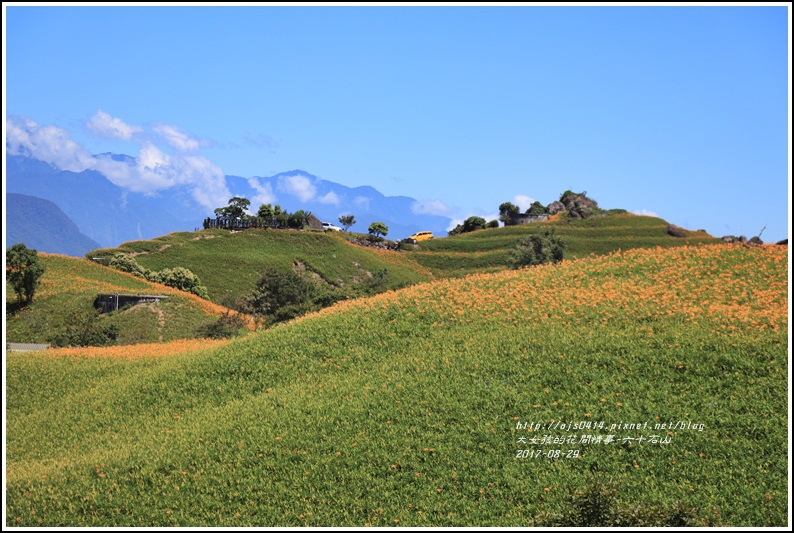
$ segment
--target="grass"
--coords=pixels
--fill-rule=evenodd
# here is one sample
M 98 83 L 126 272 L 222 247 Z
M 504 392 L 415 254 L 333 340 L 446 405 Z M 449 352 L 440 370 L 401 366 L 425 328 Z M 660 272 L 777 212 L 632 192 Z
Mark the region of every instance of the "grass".
M 6 315 L 7 341 L 12 342 L 48 343 L 64 322 L 70 319 L 74 313 L 91 313 L 97 293 L 163 294 L 169 297 L 156 304 L 142 304 L 102 316 L 98 319 L 105 325 L 116 325 L 119 329 L 118 344 L 125 345 L 195 337 L 198 326 L 210 322 L 227 311 L 219 306 L 186 293 L 102 266 L 92 261 L 61 255 L 39 253 L 39 260 L 45 269 L 32 304 Z M 15 308 L 15 294 L 7 285 L 7 307 Z
M 548 221 L 516 226 L 486 229 L 442 239 L 436 239 L 422 243 L 412 257 L 419 263 L 428 268 L 437 276 L 457 276 L 478 271 L 483 272 L 507 269 L 509 253 L 519 239 L 553 229 L 569 245 L 565 257 L 580 258 L 593 254 L 600 255 L 622 250 L 640 248 L 673 247 L 697 244 L 710 244 L 722 242 L 702 232 L 688 232 L 685 238 L 673 237 L 667 233 L 668 222 L 658 218 L 625 214 L 614 214 L 606 217 L 577 220 L 559 214 Z
M 109 256 L 116 252 L 136 253 L 135 260 L 146 268 L 153 270 L 182 266 L 196 274 L 207 288 L 211 300 L 216 302 L 238 298 L 253 289 L 258 279 L 269 269 L 292 269 L 298 263 L 341 293 L 353 295 L 358 284 L 369 277 L 367 273 L 376 274 L 384 269 L 388 269 L 387 288 L 394 288 L 402 285 L 433 279 L 427 270 L 403 254 L 376 250 L 353 245 L 334 232 L 320 232 L 289 230 L 263 230 L 255 229 L 232 233 L 225 230 L 214 229 L 197 232 L 174 233 L 148 241 L 136 241 L 125 243 L 116 249 L 103 249 L 91 252 L 91 256 Z
M 527 269 L 426 283 L 333 307 L 243 339 L 177 350 L 167 357 L 142 346 L 138 357 L 119 357 L 98 349 L 7 355 L 7 526 L 530 526 L 534 517 L 565 512 L 573 493 L 599 472 L 614 480 L 622 504 L 652 504 L 668 510 L 680 504 L 692 509 L 698 525 L 785 526 L 788 512 L 787 415 L 788 270 L 786 249 L 719 245 L 633 250 Z M 596 423 L 588 429 L 526 431 L 522 423 Z M 572 442 L 531 445 L 520 440 L 543 435 L 571 438 Z M 672 439 L 666 444 L 622 440 L 650 434 Z M 620 423 L 647 423 L 654 431 L 609 428 Z M 616 438 L 613 444 L 581 442 L 584 435 Z M 518 458 L 524 449 L 544 452 L 540 458 Z M 656 426 L 690 422 L 695 428 Z

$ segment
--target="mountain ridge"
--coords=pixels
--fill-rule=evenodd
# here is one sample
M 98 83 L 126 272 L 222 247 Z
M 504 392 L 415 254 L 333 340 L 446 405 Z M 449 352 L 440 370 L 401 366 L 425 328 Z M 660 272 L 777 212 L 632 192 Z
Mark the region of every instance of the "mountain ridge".
M 176 186 L 158 192 L 146 194 L 129 190 L 115 184 L 106 175 L 94 170 L 86 170 L 79 173 L 60 169 L 42 161 L 25 156 L 7 155 L 6 192 L 38 197 L 53 202 L 77 225 L 81 232 L 104 247 L 113 247 L 130 240 L 150 239 L 176 231 L 189 231 L 197 228 L 212 211 L 196 202 L 191 196 L 187 186 Z M 288 211 L 304 210 L 313 212 L 321 220 L 336 223 L 341 214 L 354 214 L 357 221 L 353 229 L 364 232 L 373 221 L 384 222 L 389 228 L 389 237 L 401 238 L 421 230 L 445 233 L 451 221 L 447 216 L 416 214 L 411 208 L 419 201 L 406 196 L 388 197 L 368 185 L 352 187 L 320 178 L 304 170 L 297 169 L 264 177 L 260 176 L 248 177 L 225 175 L 225 182 L 232 196 L 242 196 L 252 201 L 250 211 L 255 212 L 262 203 L 278 204 Z M 130 163 L 137 160 L 128 155 L 107 153 L 102 155 L 117 161 Z
M 7 193 L 6 198 L 6 211 L 7 223 L 6 246 L 9 247 L 17 243 L 24 243 L 27 247 L 43 252 L 81 257 L 90 251 L 98 247 L 99 243 L 82 233 L 74 222 L 54 203 L 48 200 L 32 196 L 14 193 Z

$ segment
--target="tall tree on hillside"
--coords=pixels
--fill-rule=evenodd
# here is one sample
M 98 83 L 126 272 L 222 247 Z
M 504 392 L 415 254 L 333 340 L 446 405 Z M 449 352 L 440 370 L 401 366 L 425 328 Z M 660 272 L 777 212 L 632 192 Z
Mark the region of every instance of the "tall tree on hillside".
M 499 207 L 499 220 L 503 222 L 506 226 L 511 224 L 511 216 L 516 215 L 520 213 L 520 208 L 514 204 L 510 202 L 503 202 Z
M 229 200 L 229 204 L 225 207 L 218 208 L 214 210 L 216 215 L 227 218 L 231 226 L 235 221 L 244 219 L 247 210 L 250 205 L 250 200 L 240 197 L 235 196 Z
M 36 249 L 28 249 L 24 243 L 17 243 L 7 250 L 6 257 L 6 276 L 7 282 L 11 284 L 16 294 L 20 304 L 28 304 L 32 302 L 36 290 L 40 279 L 46 269 L 39 263 Z
M 339 217 L 339 221 L 344 227 L 345 231 L 348 231 L 350 227 L 356 223 L 355 216 L 353 215 L 344 215 Z
M 272 226 L 275 218 L 275 212 L 271 204 L 269 203 L 267 204 L 263 204 L 258 208 L 257 216 L 261 219 L 263 224 L 267 226 Z
M 369 234 L 376 237 L 383 236 L 387 236 L 389 229 L 385 224 L 381 222 L 373 222 L 368 229 Z

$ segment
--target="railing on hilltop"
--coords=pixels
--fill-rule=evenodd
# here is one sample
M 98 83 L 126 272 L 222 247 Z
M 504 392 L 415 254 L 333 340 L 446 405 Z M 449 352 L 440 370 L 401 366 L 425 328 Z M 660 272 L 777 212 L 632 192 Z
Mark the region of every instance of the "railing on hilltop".
M 204 229 L 212 229 L 216 228 L 233 230 L 234 229 L 263 228 L 285 228 L 288 226 L 280 224 L 277 220 L 269 220 L 258 217 L 246 217 L 241 219 L 237 218 L 233 219 L 228 217 L 217 217 L 214 219 L 207 217 L 203 223 Z

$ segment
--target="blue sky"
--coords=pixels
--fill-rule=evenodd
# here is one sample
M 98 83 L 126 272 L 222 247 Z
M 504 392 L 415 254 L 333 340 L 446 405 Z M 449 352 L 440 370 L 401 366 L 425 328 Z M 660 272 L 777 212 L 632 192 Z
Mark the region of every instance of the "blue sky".
M 149 191 L 195 182 L 196 197 L 209 204 L 226 195 L 222 175 L 268 176 L 295 168 L 349 186 L 372 185 L 386 195 L 408 195 L 421 201 L 420 208 L 460 220 L 470 215 L 494 217 L 501 202 L 555 201 L 564 190 L 586 191 L 603 207 L 655 214 L 687 229 L 705 229 L 714 235 L 744 234 L 774 241 L 789 237 L 789 10 L 785 5 L 716 7 L 430 6 L 63 7 L 4 4 L 6 147 L 10 154 L 29 143 L 55 162 L 79 168 L 91 166 L 90 154 L 112 151 L 158 163 L 168 161 L 176 174 L 120 174 L 114 178 L 132 190 Z

